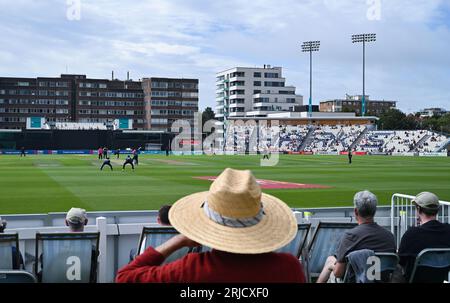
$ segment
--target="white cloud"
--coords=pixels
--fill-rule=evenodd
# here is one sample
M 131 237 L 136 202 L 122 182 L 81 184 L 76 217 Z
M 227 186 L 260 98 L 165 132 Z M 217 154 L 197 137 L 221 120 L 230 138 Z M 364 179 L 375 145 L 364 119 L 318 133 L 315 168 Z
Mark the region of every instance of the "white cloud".
M 308 56 L 300 52 L 300 42 L 308 40 L 322 40 L 321 51 L 314 55 L 314 100 L 342 97 L 347 93 L 359 93 L 361 89 L 361 46 L 352 44 L 350 38 L 351 34 L 376 31 L 379 41 L 367 46 L 367 93 L 376 98 L 397 99 L 402 110 L 417 110 L 422 107 L 450 103 L 450 57 L 448 51 L 450 44 L 449 22 L 445 23 L 444 11 L 450 7 L 444 0 L 381 0 L 381 20 L 369 21 L 366 16 L 369 7 L 366 0 L 260 0 L 245 2 L 239 0 L 148 0 L 81 0 L 81 21 L 69 21 L 66 17 L 66 2 L 61 0 L 33 1 L 17 0 L 13 2 L 0 0 L 1 21 L 0 26 L 4 43 L 0 55 L 0 75 L 29 76 L 42 75 L 55 76 L 69 66 L 69 72 L 84 73 L 91 77 L 109 78 L 111 70 L 115 70 L 117 75 L 125 75 L 129 69 L 135 79 L 149 76 L 196 77 L 200 79 L 200 107 L 214 106 L 215 72 L 234 66 L 261 66 L 265 64 L 283 66 L 288 84 L 296 85 L 299 93 L 308 97 L 309 71 Z

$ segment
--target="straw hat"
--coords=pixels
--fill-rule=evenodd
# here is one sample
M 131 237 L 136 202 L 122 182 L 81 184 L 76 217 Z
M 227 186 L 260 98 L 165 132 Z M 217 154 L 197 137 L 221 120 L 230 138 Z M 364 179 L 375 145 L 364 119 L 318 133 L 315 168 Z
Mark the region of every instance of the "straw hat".
M 274 251 L 288 244 L 295 236 L 297 232 L 297 222 L 292 210 L 282 201 L 270 195 L 261 193 L 261 188 L 252 174 L 249 170 L 237 170 L 226 168 L 212 184 L 209 191 L 191 194 L 177 201 L 171 208 L 169 212 L 169 219 L 171 223 L 180 233 L 201 244 L 219 250 L 233 253 L 250 254 L 256 254 Z

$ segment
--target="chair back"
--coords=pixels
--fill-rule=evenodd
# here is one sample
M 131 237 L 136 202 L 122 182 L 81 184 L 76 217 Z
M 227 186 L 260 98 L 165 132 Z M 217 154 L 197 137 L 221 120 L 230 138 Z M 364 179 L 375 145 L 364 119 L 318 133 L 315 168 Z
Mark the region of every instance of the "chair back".
M 14 269 L 14 264 L 19 264 L 20 262 L 18 234 L 6 234 L 0 233 L 0 270 L 10 270 Z
M 138 254 L 141 254 L 150 246 L 154 248 L 169 240 L 171 238 L 179 234 L 173 227 L 144 227 L 140 237 L 138 248 Z M 176 251 L 166 258 L 163 264 L 169 263 L 174 261 L 183 257 L 187 254 L 192 251 L 189 247 L 182 247 Z
M 0 273 L 0 284 L 3 283 L 36 283 L 37 281 L 36 277 L 33 274 L 26 271 L 19 270 L 15 270 L 7 271 L 1 270 Z
M 308 248 L 308 269 L 311 277 L 318 277 L 322 270 L 328 256 L 334 255 L 341 240 L 345 232 L 357 226 L 357 223 L 333 223 L 319 222 L 313 237 Z
M 298 229 L 297 233 L 295 237 L 290 243 L 279 249 L 276 252 L 290 253 L 298 258 L 300 258 L 301 253 L 306 241 L 311 225 L 312 224 L 298 224 Z
M 433 248 L 427 249 L 421 251 L 416 258 L 416 259 L 411 275 L 410 279 L 410 283 L 414 283 L 418 282 L 423 283 L 441 283 L 445 280 L 449 279 L 450 265 L 450 248 Z
M 371 282 L 377 283 L 381 282 L 382 283 L 391 283 L 393 274 L 396 269 L 399 262 L 399 258 L 397 254 L 393 253 L 377 253 L 377 252 L 373 255 L 378 258 L 379 262 L 380 268 L 374 270 L 379 270 L 379 280 L 374 280 Z M 351 264 L 347 262 L 346 272 L 343 281 L 345 283 L 355 283 L 355 273 L 354 269 Z M 370 270 L 374 264 L 368 261 L 368 270 Z M 376 276 L 377 272 L 370 272 Z
M 36 253 L 35 272 L 39 274 L 40 281 L 47 283 L 87 283 L 96 281 L 96 275 L 99 237 L 99 233 L 81 233 L 36 233 Z

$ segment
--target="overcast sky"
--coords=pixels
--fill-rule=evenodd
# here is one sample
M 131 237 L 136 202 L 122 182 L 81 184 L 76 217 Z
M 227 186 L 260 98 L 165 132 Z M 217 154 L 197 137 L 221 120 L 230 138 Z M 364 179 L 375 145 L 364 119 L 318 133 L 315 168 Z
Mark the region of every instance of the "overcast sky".
M 351 34 L 377 33 L 377 41 L 366 47 L 366 93 L 373 99 L 397 100 L 399 109 L 410 112 L 426 107 L 442 107 L 450 109 L 450 1 L 446 0 L 241 0 L 41 0 L 0 0 L 0 76 L 34 77 L 39 76 L 58 76 L 65 72 L 84 74 L 92 78 L 110 78 L 113 69 L 117 78 L 125 79 L 128 70 L 134 80 L 146 77 L 175 77 L 196 78 L 200 79 L 200 108 L 215 105 L 215 72 L 237 66 L 282 66 L 288 85 L 295 85 L 306 103 L 309 96 L 309 55 L 300 52 L 301 41 L 321 40 L 320 52 L 314 54 L 313 99 L 315 104 L 326 99 L 341 98 L 347 94 L 362 94 L 362 45 L 351 44 Z

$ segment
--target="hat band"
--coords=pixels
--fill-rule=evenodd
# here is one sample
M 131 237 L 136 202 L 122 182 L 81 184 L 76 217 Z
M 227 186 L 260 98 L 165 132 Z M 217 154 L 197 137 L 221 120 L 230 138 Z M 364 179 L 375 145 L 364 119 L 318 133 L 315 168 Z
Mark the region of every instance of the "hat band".
M 224 226 L 240 228 L 253 226 L 259 223 L 262 219 L 265 214 L 264 212 L 262 202 L 261 207 L 257 215 L 252 217 L 245 218 L 241 218 L 237 219 L 224 216 L 210 208 L 207 201 L 205 201 L 202 206 L 207 217 L 216 223 Z

